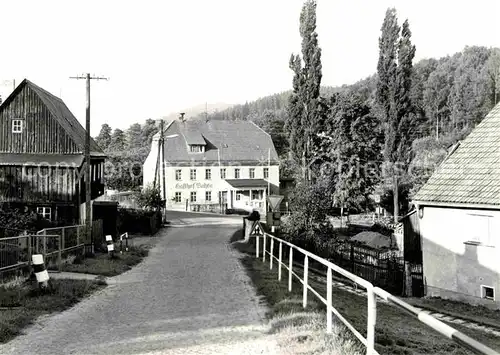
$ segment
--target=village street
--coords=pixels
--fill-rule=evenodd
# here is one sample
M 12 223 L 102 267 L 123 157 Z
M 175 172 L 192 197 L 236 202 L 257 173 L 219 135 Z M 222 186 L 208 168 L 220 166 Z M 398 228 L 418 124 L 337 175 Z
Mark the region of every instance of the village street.
M 27 329 L 28 333 L 0 346 L 0 354 L 142 354 L 146 353 L 165 354 L 274 354 L 278 352 L 274 341 L 266 334 L 263 319 L 265 310 L 260 305 L 250 282 L 238 260 L 238 254 L 232 250 L 228 244 L 229 237 L 238 229 L 241 218 L 229 218 L 226 225 L 211 225 L 180 228 L 165 228 L 159 234 L 157 244 L 145 261 L 130 271 L 112 279 L 108 287 L 66 311 L 46 318 Z

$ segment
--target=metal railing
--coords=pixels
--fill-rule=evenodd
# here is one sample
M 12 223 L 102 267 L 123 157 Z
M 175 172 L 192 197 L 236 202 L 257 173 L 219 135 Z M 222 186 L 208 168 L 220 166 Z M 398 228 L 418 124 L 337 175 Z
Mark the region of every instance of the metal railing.
M 46 228 L 39 231 L 34 234 L 23 234 L 16 236 L 4 238 L 0 238 L 0 276 L 7 272 L 11 272 L 31 266 L 31 258 L 32 254 L 42 254 L 46 265 L 56 264 L 58 271 L 62 271 L 62 260 L 63 254 L 81 249 L 83 253 L 86 243 L 86 225 L 73 225 L 61 227 Z M 99 224 L 100 221 L 94 221 L 95 226 L 102 228 L 102 223 Z
M 288 290 L 292 292 L 292 281 L 294 276 L 303 284 L 303 307 L 307 308 L 309 290 L 326 306 L 326 333 L 332 333 L 332 317 L 333 313 L 342 322 L 367 349 L 366 354 L 370 355 L 379 354 L 375 349 L 375 329 L 377 313 L 377 296 L 405 311 L 436 331 L 441 334 L 478 354 L 500 355 L 498 352 L 475 340 L 426 313 L 419 310 L 382 289 L 375 287 L 369 282 L 355 275 L 333 263 L 268 233 L 265 233 L 261 236 L 253 236 L 256 240 L 256 258 L 260 257 L 260 241 L 262 237 L 262 261 L 266 262 L 266 255 L 269 255 L 269 267 L 273 270 L 273 261 L 278 261 L 278 281 L 282 280 L 282 267 L 288 270 Z M 332 276 L 333 271 L 349 279 L 366 290 L 368 300 L 367 305 L 367 325 L 366 338 L 345 319 L 333 305 L 332 294 Z M 308 281 L 309 265 L 311 259 L 327 267 L 326 299 L 310 286 Z M 304 255 L 303 268 L 303 278 L 293 271 L 294 259 L 294 251 Z M 283 245 L 289 248 L 288 266 L 283 261 Z M 277 258 L 274 254 L 275 242 L 279 243 Z M 267 251 L 267 239 L 269 239 L 270 247 Z
M 30 235 L 26 234 L 20 236 L 4 238 L 0 239 L 0 275 L 6 272 L 10 272 L 32 266 L 31 265 L 31 258 L 32 254 L 43 254 L 45 260 L 45 257 L 52 256 L 56 254 L 59 256 L 59 262 L 61 259 L 61 250 L 52 250 L 54 242 L 49 242 L 52 240 L 56 240 L 57 246 L 61 245 L 61 235 L 51 235 L 47 234 L 41 235 Z

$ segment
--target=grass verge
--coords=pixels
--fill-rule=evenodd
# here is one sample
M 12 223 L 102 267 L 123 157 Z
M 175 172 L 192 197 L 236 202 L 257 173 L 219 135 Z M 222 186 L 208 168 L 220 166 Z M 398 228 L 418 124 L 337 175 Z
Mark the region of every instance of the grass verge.
M 492 327 L 500 329 L 500 310 L 494 310 L 481 306 L 476 306 L 451 300 L 442 299 L 437 297 L 433 298 L 417 298 L 405 299 L 405 301 L 417 307 L 425 308 L 430 311 L 447 315 L 471 321 L 480 324 L 480 325 Z
M 255 259 L 255 246 L 236 242 L 233 246 L 242 253 L 242 262 L 260 295 L 263 295 L 270 308 L 268 315 L 273 331 L 287 335 L 285 344 L 300 347 L 308 346 L 306 353 L 361 354 L 365 352 L 364 347 L 334 315 L 334 334 L 326 335 L 325 307 L 312 292 L 308 292 L 308 308 L 302 309 L 302 284 L 294 277 L 291 293 L 287 290 L 288 271 L 284 268 L 281 282 L 277 282 L 277 266 L 275 261 L 273 270 L 269 270 L 268 257 L 265 266 L 261 258 Z M 377 303 L 376 348 L 380 354 L 472 354 L 468 350 L 449 340 L 409 315 L 388 304 Z M 334 306 L 362 335 L 366 337 L 366 319 L 367 302 L 365 297 L 334 287 L 333 292 Z M 491 334 L 485 333 L 479 330 L 474 330 L 455 324 L 449 325 L 495 349 L 500 350 L 500 339 Z M 310 276 L 310 284 L 319 294 L 326 298 L 326 287 L 324 278 Z M 302 277 L 303 269 L 294 267 L 294 272 Z
M 62 311 L 72 306 L 85 297 L 106 286 L 105 282 L 83 280 L 51 279 L 47 290 L 40 290 L 29 281 L 21 284 L 9 287 L 0 287 L 0 343 L 5 343 L 21 333 L 23 329 L 30 325 L 38 317 L 45 314 Z
M 104 276 L 109 277 L 115 276 L 123 273 L 129 270 L 134 266 L 138 264 L 149 254 L 150 244 L 145 244 L 137 246 L 131 246 L 128 251 L 121 254 L 117 251 L 112 258 L 106 253 L 97 253 L 92 256 L 82 257 L 78 257 L 70 264 L 64 264 L 62 270 L 68 272 L 84 273 Z M 114 250 L 118 250 L 116 246 Z

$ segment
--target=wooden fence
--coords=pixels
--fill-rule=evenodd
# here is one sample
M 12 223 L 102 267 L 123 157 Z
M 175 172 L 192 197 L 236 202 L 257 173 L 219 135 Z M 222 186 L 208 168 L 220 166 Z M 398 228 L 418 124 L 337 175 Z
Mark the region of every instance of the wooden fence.
M 397 250 L 377 250 L 364 246 L 348 242 L 323 243 L 325 245 L 319 246 L 313 241 L 293 240 L 285 235 L 281 237 L 319 256 L 368 281 L 376 286 L 384 289 L 393 294 L 401 295 L 405 295 L 406 289 L 405 261 L 402 253 Z M 409 265 L 410 281 L 413 296 L 423 296 L 423 282 L 422 263 L 412 263 Z

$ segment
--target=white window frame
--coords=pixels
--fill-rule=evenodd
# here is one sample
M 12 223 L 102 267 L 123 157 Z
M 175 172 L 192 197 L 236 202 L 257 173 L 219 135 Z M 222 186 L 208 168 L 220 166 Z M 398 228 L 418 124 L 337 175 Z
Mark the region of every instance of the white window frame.
M 197 178 L 197 170 L 195 169 L 190 169 L 190 180 L 196 180 Z
M 202 153 L 204 152 L 204 148 L 203 145 L 190 145 L 190 152 L 193 153 Z
M 23 132 L 23 120 L 21 119 L 13 119 L 12 122 L 12 133 L 17 134 L 19 134 Z
M 255 168 L 249 168 L 249 177 L 250 179 L 254 179 L 255 177 Z
M 175 172 L 175 180 L 177 181 L 181 181 L 182 179 L 182 170 L 180 169 L 176 169 Z
M 226 168 L 221 168 L 220 171 L 221 179 L 226 179 Z
M 196 191 L 191 191 L 190 194 L 190 202 L 196 202 L 197 196 L 197 195 Z
M 236 196 L 235 199 L 236 201 L 240 201 L 241 199 L 241 195 L 243 195 L 239 192 L 236 192 Z
M 205 171 L 205 179 L 207 180 L 211 180 L 211 169 L 209 168 L 208 167 Z
M 481 285 L 481 298 L 489 300 L 496 301 L 496 291 L 494 287 L 486 285 Z M 486 288 L 492 289 L 493 291 L 493 297 L 486 297 Z
M 211 191 L 205 191 L 205 201 L 210 202 L 212 201 L 212 196 Z
M 181 203 L 182 201 L 182 192 L 175 192 L 174 199 L 175 199 L 175 203 Z
M 261 201 L 263 198 L 263 190 L 252 190 L 251 193 L 251 200 L 254 201 Z M 254 198 L 254 194 L 258 195 L 257 196 L 257 198 Z
M 46 219 L 51 220 L 52 214 L 51 207 L 41 206 L 39 207 L 37 207 L 37 214 L 41 216 L 41 217 Z
M 467 214 L 464 220 L 466 227 L 467 239 L 465 243 L 469 244 L 485 246 L 492 246 L 491 226 L 492 220 L 492 215 L 474 214 Z M 479 222 L 486 223 L 481 226 L 484 230 L 481 232 L 480 226 L 478 224 Z
M 239 168 L 235 168 L 234 171 L 234 177 L 235 179 L 239 179 L 241 175 L 241 170 Z
M 268 179 L 269 177 L 269 168 L 263 168 L 263 175 L 264 179 Z

